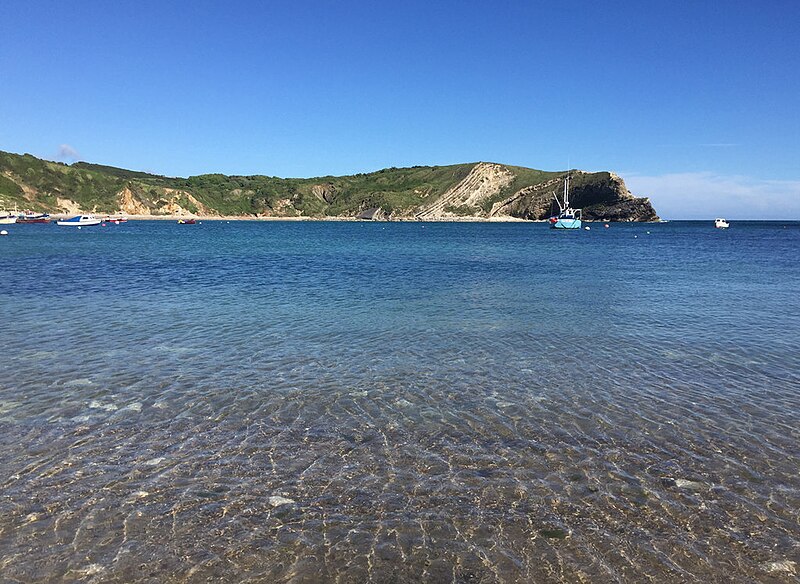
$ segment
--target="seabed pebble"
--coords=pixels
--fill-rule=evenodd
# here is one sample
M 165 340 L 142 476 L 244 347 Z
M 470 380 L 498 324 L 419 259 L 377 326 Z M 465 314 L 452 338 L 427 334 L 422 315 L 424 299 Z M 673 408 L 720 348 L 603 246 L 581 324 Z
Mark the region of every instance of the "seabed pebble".
M 781 560 L 783 561 L 768 562 L 762 565 L 763 569 L 768 572 L 784 572 L 792 575 L 796 575 L 796 562 L 789 560 Z
M 110 412 L 118 410 L 118 406 L 112 403 L 103 403 L 97 400 L 92 400 L 89 404 L 89 409 L 99 409 Z
M 79 378 L 73 380 L 67 381 L 64 385 L 65 387 L 80 386 L 88 386 L 94 384 L 91 380 L 87 378 Z
M 695 490 L 703 490 L 707 486 L 697 481 L 693 481 L 679 478 L 675 480 L 675 486 L 679 488 Z

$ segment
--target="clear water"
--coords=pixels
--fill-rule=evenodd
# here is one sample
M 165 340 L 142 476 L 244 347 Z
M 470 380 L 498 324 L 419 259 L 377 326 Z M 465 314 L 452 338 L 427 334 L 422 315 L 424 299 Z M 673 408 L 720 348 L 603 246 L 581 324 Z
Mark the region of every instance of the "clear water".
M 76 230 L 47 225 L 8 226 L 9 237 L 0 238 L 0 580 L 11 582 L 197 582 L 211 580 L 265 582 L 796 582 L 800 566 L 800 267 L 800 223 L 736 223 L 728 230 L 714 230 L 710 222 L 593 226 L 591 231 L 555 232 L 543 224 L 212 222 L 189 226 L 154 221 Z

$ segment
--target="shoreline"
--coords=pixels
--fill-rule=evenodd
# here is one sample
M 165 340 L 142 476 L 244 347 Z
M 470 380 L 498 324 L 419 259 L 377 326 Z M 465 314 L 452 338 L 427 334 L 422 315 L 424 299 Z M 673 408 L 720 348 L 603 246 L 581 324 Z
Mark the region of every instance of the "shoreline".
M 108 218 L 123 217 L 131 221 L 153 220 L 158 221 L 177 221 L 181 219 L 193 219 L 197 221 L 317 221 L 354 222 L 459 222 L 523 222 L 534 223 L 545 222 L 545 220 L 529 220 L 512 217 L 495 217 L 491 218 L 475 217 L 444 217 L 422 220 L 411 217 L 402 217 L 380 220 L 360 219 L 355 217 L 333 216 L 316 217 L 298 216 L 287 216 L 283 217 L 242 215 L 225 216 L 215 215 L 161 215 L 115 214 L 105 214 L 94 212 L 83 212 L 79 214 L 91 214 L 98 218 L 104 219 Z M 51 220 L 58 220 L 72 217 L 80 213 L 50 213 Z
M 297 216 L 264 216 L 242 215 L 199 215 L 195 214 L 177 215 L 149 215 L 117 213 L 110 214 L 88 211 L 79 211 L 68 213 L 49 213 L 51 221 L 66 219 L 79 214 L 92 215 L 103 220 L 119 217 L 132 221 L 171 221 L 176 222 L 181 219 L 193 219 L 199 222 L 206 221 L 218 221 L 283 222 L 366 222 L 389 223 L 393 222 L 442 223 L 548 223 L 547 219 L 532 220 L 508 216 L 494 217 L 456 216 L 419 219 L 408 216 L 384 219 L 364 219 L 346 216 L 325 216 L 319 217 Z M 618 223 L 640 223 L 645 224 L 666 223 L 668 220 L 650 221 L 613 221 L 597 219 L 591 220 L 587 219 L 582 221 L 587 224 Z

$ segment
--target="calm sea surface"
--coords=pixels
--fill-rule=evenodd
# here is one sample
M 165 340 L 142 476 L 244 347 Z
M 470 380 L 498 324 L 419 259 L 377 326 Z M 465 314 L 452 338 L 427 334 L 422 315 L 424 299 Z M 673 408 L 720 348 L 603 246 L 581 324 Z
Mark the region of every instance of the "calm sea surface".
M 800 223 L 734 222 L 729 230 L 714 230 L 712 223 L 618 224 L 572 233 L 551 231 L 542 223 L 205 222 L 192 226 L 154 221 L 78 229 L 43 225 L 10 225 L 0 249 L 0 582 L 699 582 L 798 582 L 800 556 Z

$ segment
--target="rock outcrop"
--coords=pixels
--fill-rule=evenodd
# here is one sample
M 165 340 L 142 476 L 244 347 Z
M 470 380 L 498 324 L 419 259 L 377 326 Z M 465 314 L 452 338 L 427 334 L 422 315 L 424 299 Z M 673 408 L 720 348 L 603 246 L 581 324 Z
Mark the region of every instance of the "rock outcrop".
M 135 193 L 130 185 L 126 185 L 117 195 L 119 211 L 126 214 L 143 216 L 164 215 L 199 215 L 208 216 L 219 215 L 214 209 L 209 208 L 191 194 L 183 190 L 167 188 L 161 188 L 144 191 L 137 189 Z
M 506 187 L 514 181 L 515 175 L 507 168 L 499 164 L 487 163 L 478 163 L 466 177 L 434 202 L 418 211 L 415 217 L 420 220 L 457 216 L 451 209 L 464 209 L 471 210 L 473 215 L 479 212 L 481 205 L 484 201 L 497 195 Z
M 648 198 L 637 198 L 632 195 L 621 178 L 612 172 L 588 173 L 580 171 L 571 171 L 570 203 L 573 208 L 581 208 L 584 220 L 629 221 L 658 221 L 658 217 Z M 498 205 L 494 212 L 529 220 L 544 220 L 557 212 L 554 194 L 562 195 L 564 175 L 545 183 L 526 187 Z
M 133 215 L 151 215 L 150 208 L 144 202 L 134 195 L 129 186 L 127 186 L 118 193 L 119 208 L 123 213 Z
M 333 202 L 336 194 L 336 187 L 330 183 L 325 184 L 318 184 L 313 186 L 311 190 L 313 195 L 329 204 Z
M 357 219 L 366 220 L 373 220 L 378 221 L 383 220 L 387 218 L 385 212 L 380 208 L 369 208 L 359 213 L 356 217 Z
M 539 184 L 527 186 L 508 197 L 493 204 L 489 213 L 489 217 L 497 217 L 508 216 L 533 220 L 546 218 L 551 208 L 552 198 L 552 193 L 562 181 L 560 177 Z

